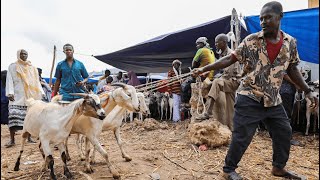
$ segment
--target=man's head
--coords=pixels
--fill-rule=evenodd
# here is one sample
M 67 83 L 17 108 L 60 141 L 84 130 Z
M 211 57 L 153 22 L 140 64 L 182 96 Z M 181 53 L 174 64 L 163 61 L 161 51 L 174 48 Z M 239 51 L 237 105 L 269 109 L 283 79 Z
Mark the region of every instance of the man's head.
M 19 50 L 18 53 L 20 51 L 19 56 L 20 59 L 24 61 L 26 61 L 28 57 L 28 52 L 26 50 L 23 49 Z
M 106 79 L 107 84 L 108 83 L 111 83 L 113 80 L 114 79 L 110 76 L 109 75 Z
M 120 70 L 117 75 L 118 79 L 121 79 L 123 76 L 123 74 Z
M 260 25 L 264 34 L 264 36 L 276 35 L 278 32 L 280 28 L 280 22 L 283 16 L 283 9 L 281 3 L 280 3 L 276 1 L 271 1 L 273 2 L 266 3 L 262 8 L 260 14 Z
M 196 41 L 196 45 L 197 49 L 198 49 L 202 48 L 206 46 L 209 47 L 209 43 L 207 41 L 209 40 L 205 37 L 199 37 Z
M 182 63 L 182 62 L 177 59 L 173 61 L 172 64 L 173 67 L 178 70 L 180 67 Z
M 63 47 L 63 51 L 66 55 L 67 58 L 73 58 L 74 49 L 72 45 L 70 44 L 65 44 Z
M 111 76 L 109 75 L 111 74 L 110 70 L 106 69 L 105 72 L 105 77 Z
M 228 44 L 228 39 L 227 35 L 226 35 L 222 33 L 223 34 L 218 34 L 215 39 L 215 44 L 217 52 L 219 50 L 225 51 L 224 50 L 227 48 Z

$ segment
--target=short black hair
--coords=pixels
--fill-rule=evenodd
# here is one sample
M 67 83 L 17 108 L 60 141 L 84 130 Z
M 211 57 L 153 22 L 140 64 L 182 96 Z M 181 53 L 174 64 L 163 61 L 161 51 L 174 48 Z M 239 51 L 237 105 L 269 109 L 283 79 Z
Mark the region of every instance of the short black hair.
M 42 73 L 42 69 L 41 68 L 37 68 L 38 72 L 38 73 Z
M 276 1 L 272 1 L 267 3 L 261 8 L 269 7 L 276 13 L 280 15 L 283 13 L 283 9 L 281 3 Z
M 107 83 L 111 83 L 113 80 L 112 76 L 108 76 L 106 79 L 106 81 Z
M 106 69 L 105 72 L 106 75 L 108 72 L 109 76 L 111 74 L 110 70 Z
M 64 50 L 66 46 L 71 46 L 73 50 L 74 50 L 73 46 L 70 44 L 68 43 L 63 46 L 63 50 Z

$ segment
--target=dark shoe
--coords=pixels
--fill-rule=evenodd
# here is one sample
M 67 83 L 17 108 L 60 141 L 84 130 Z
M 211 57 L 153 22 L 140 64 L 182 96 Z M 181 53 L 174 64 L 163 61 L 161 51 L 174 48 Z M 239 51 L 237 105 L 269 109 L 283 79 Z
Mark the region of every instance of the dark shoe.
M 15 142 L 11 141 L 10 141 L 6 144 L 5 145 L 6 148 L 11 148 L 9 147 L 15 146 Z
M 226 180 L 242 180 L 243 179 L 239 174 L 234 171 L 229 173 L 224 173 L 224 175 L 223 175 Z
M 292 145 L 296 146 L 300 146 L 301 145 L 299 141 L 295 140 L 291 140 L 290 143 Z
M 283 169 L 278 169 L 280 168 L 273 167 L 272 172 L 271 171 L 272 175 L 279 177 L 282 177 L 287 179 L 300 180 L 306 180 L 307 178 L 305 176 L 297 174 L 291 171 L 287 171 Z

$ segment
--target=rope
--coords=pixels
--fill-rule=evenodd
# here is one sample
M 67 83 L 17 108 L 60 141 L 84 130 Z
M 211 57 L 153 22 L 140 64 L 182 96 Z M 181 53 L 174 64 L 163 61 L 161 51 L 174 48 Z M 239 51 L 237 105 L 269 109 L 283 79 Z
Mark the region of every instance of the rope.
M 203 100 L 202 91 L 202 84 L 200 76 L 199 75 L 196 79 L 196 84 L 200 87 L 196 88 L 199 90 L 199 94 L 198 98 L 197 105 L 196 113 L 201 116 L 202 115 L 204 114 L 206 109 L 205 104 Z M 202 113 L 199 113 L 199 108 L 200 102 L 201 102 L 203 106 L 203 110 Z

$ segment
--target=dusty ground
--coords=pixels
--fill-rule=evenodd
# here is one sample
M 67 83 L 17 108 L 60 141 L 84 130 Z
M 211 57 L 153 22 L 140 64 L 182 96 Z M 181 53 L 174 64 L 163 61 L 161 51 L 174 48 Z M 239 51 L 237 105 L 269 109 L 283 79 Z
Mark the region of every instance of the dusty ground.
M 144 128 L 142 124 L 132 123 L 123 124 L 122 133 L 122 138 L 126 143 L 124 148 L 133 159 L 131 162 L 125 162 L 121 155 L 114 136 L 111 132 L 103 132 L 100 139 L 108 153 L 111 161 L 121 175 L 121 179 L 141 180 L 145 180 L 151 179 L 149 175 L 153 173 L 158 173 L 162 179 L 179 179 L 183 180 L 200 179 L 222 179 L 222 168 L 227 148 L 226 146 L 207 150 L 208 151 L 197 151 L 190 143 L 187 134 L 187 128 L 189 121 L 184 121 L 177 124 L 163 124 L 155 129 L 151 128 Z M 4 145 L 9 139 L 9 134 L 7 126 L 1 125 L 1 179 L 49 179 L 49 170 L 43 173 L 40 171 L 43 161 L 38 149 L 38 144 L 27 144 L 21 162 L 20 171 L 16 172 L 13 171 L 14 164 L 19 152 L 20 136 L 19 132 L 16 140 L 17 146 L 10 148 L 5 148 Z M 247 179 L 282 179 L 273 177 L 270 173 L 272 158 L 271 142 L 266 132 L 263 132 L 256 135 L 241 161 L 237 170 L 241 175 Z M 304 146 L 292 146 L 290 157 L 287 168 L 296 172 L 304 174 L 310 179 L 319 179 L 319 137 L 311 135 L 307 137 L 300 134 L 294 134 L 294 139 L 301 141 Z M 76 150 L 74 135 L 72 135 L 69 141 L 70 154 L 72 159 L 68 164 L 74 179 L 88 179 L 80 172 L 85 170 Z M 96 156 L 97 164 L 93 165 L 94 173 L 88 175 L 93 179 L 112 179 L 112 176 L 107 167 L 102 157 L 98 153 Z M 55 163 L 55 171 L 58 179 L 66 179 L 63 174 L 62 163 L 59 156 L 59 151 L 54 151 Z

